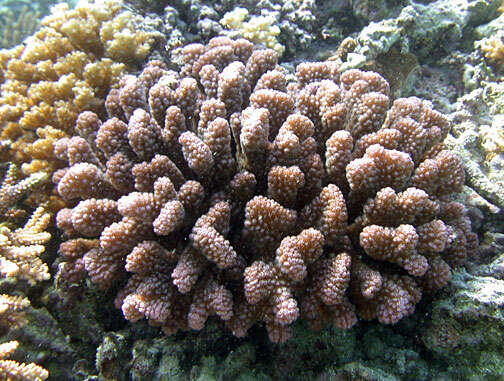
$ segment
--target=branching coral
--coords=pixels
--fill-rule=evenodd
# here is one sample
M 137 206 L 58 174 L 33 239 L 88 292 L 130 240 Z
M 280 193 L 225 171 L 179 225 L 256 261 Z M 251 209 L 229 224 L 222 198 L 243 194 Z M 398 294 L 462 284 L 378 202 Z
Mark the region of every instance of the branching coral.
M 52 216 L 41 206 L 35 210 L 31 217 L 26 223 L 24 227 L 13 230 L 6 226 L 0 227 L 0 273 L 5 276 L 14 276 L 19 279 L 26 280 L 31 284 L 51 278 L 47 266 L 39 257 L 45 250 L 44 244 L 48 242 L 51 237 L 50 233 L 45 231 L 48 226 Z
M 5 172 L 4 178 L 0 187 L 0 217 L 6 219 L 10 217 L 15 217 L 24 214 L 24 211 L 16 208 L 16 203 L 28 194 L 32 190 L 36 187 L 47 181 L 49 177 L 46 172 L 39 172 L 32 174 L 26 178 L 18 181 L 18 167 L 10 162 Z
M 257 44 L 262 44 L 269 48 L 273 49 L 281 56 L 286 48 L 278 42 L 278 37 L 280 33 L 280 29 L 276 23 L 275 17 L 271 14 L 267 16 L 254 16 L 250 17 L 247 8 L 236 7 L 234 10 L 226 13 L 220 21 L 220 23 L 231 31 L 240 34 L 245 38 Z M 247 21 L 244 21 L 248 18 L 251 18 Z
M 484 39 L 479 42 L 480 47 L 484 54 L 485 58 L 495 65 L 502 66 L 504 63 L 504 46 L 503 39 L 504 35 L 502 33 L 498 33 L 498 34 L 488 38 Z
M 4 294 L 0 294 L 0 327 L 7 330 L 20 328 L 26 324 L 25 313 L 22 311 L 31 305 L 28 299 L 16 296 L 8 295 Z
M 128 279 L 114 301 L 130 322 L 145 318 L 171 335 L 179 329 L 201 329 L 209 317 L 216 314 L 237 337 L 242 337 L 255 322 L 264 321 L 271 341 L 283 342 L 292 335 L 291 324 L 301 316 L 315 329 L 330 323 L 345 329 L 354 325 L 359 317 L 392 324 L 413 312 L 423 293 L 435 291 L 451 279 L 451 266 L 461 265 L 478 244 L 462 205 L 451 201 L 449 195 L 460 191 L 465 178 L 460 160 L 441 144 L 451 127 L 445 117 L 419 98 L 397 99 L 389 109 L 389 84 L 376 73 L 351 70 L 340 75 L 334 62 L 304 63 L 297 66 L 296 81 L 288 83 L 275 51 L 256 49 L 249 41 L 213 38 L 207 46 L 193 44 L 182 49 L 184 64 L 179 73 L 167 70 L 160 61 L 151 62 L 138 77 L 124 76 L 119 89 L 110 91 L 106 104 L 110 119 L 102 122 L 94 112 L 80 113 L 76 129 L 81 136 L 58 140 L 54 153 L 70 165 L 53 176 L 60 195 L 76 206 L 59 212 L 56 223 L 70 239 L 59 247 L 62 257 L 61 275 L 74 282 L 88 275 L 102 289 Z
M 13 360 L 5 360 L 19 347 L 19 342 L 15 341 L 11 341 L 6 343 L 0 344 L 0 378 L 3 380 L 16 380 L 39 381 L 47 379 L 49 375 L 48 371 L 38 365 L 31 363 L 29 364 L 19 363 Z M 30 306 L 28 299 L 9 295 L 2 294 L 0 297 L 0 326 L 10 329 L 16 329 L 21 327 L 26 324 L 23 311 L 26 307 Z
M 1 32 L 0 37 L 0 48 L 9 48 L 19 44 L 28 36 L 33 34 L 39 26 L 39 21 L 40 15 L 36 12 L 30 10 L 28 6 L 24 6 L 20 13 L 16 15 L 13 11 L 8 10 L 0 15 L 0 28 Z
M 48 176 L 45 172 L 39 172 L 19 181 L 17 167 L 13 164 L 9 164 L 0 189 L 0 216 L 2 220 L 0 227 L 0 273 L 5 276 L 14 276 L 20 279 L 27 280 L 31 285 L 39 281 L 49 279 L 49 274 L 47 265 L 43 263 L 39 257 L 45 250 L 44 244 L 48 242 L 51 237 L 49 233 L 45 231 L 49 224 L 51 216 L 42 205 L 37 208 L 24 227 L 16 229 L 12 228 L 10 220 L 15 224 L 20 216 L 24 216 L 24 209 L 16 209 L 17 203 L 31 192 L 36 187 L 47 180 Z
M 17 341 L 11 341 L 6 343 L 0 344 L 0 376 L 3 380 L 10 381 L 41 381 L 46 380 L 49 376 L 49 372 L 45 369 L 38 365 L 33 363 L 27 364 L 23 363 L 19 363 L 13 360 L 7 360 L 6 358 L 8 357 L 18 348 L 19 344 Z
M 152 34 L 137 30 L 136 18 L 130 13 L 122 10 L 121 3 L 116 0 L 106 0 L 86 1 L 82 0 L 71 10 L 66 3 L 53 8 L 52 13 L 41 21 L 42 28 L 22 45 L 0 52 L 1 87 L 0 110 L 1 139 L 11 141 L 11 159 L 17 164 L 23 164 L 22 169 L 26 175 L 43 170 L 50 172 L 62 165 L 53 155 L 53 145 L 56 140 L 73 133 L 76 118 L 80 112 L 86 109 L 92 110 L 101 115 L 104 111 L 104 98 L 111 87 L 115 86 L 127 66 L 143 60 L 148 53 L 153 40 Z

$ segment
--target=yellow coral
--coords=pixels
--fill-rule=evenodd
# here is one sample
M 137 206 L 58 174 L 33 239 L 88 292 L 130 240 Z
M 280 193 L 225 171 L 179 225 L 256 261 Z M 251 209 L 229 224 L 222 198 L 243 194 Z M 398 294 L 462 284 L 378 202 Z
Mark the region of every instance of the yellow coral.
M 19 228 L 13 231 L 9 227 L 5 226 L 0 227 L 0 274 L 7 276 L 13 276 L 19 279 L 26 280 L 32 285 L 40 281 L 49 279 L 50 276 L 47 265 L 38 257 L 46 250 L 44 244 L 48 242 L 51 237 L 50 233 L 45 231 L 51 219 L 51 215 L 45 211 L 44 207 L 38 207 L 23 228 Z
M 26 319 L 23 310 L 30 306 L 30 303 L 28 299 L 23 297 L 4 294 L 0 294 L 0 327 L 8 330 L 12 329 L 16 329 L 20 328 L 26 324 Z
M 15 341 L 11 341 L 6 343 L 0 344 L 0 379 L 7 381 L 41 381 L 46 380 L 49 376 L 49 372 L 42 367 L 34 363 L 27 364 L 18 362 L 13 360 L 6 360 L 5 358 L 11 355 L 19 346 L 19 342 Z
M 73 135 L 76 116 L 85 109 L 104 114 L 104 99 L 109 90 L 116 85 L 129 64 L 135 64 L 145 58 L 153 42 L 154 34 L 137 30 L 137 18 L 131 13 L 123 10 L 122 3 L 117 0 L 82 0 L 72 9 L 65 3 L 55 6 L 50 14 L 41 21 L 42 28 L 26 40 L 24 45 L 0 52 L 0 140 L 8 140 L 12 142 L 9 155 L 16 164 L 20 165 L 24 174 L 31 174 L 43 169 L 50 173 L 57 169 L 61 163 L 53 155 L 53 144 L 61 137 Z
M 15 341 L 11 341 L 6 343 L 0 344 L 0 380 L 10 380 L 14 381 L 27 380 L 39 381 L 47 379 L 49 375 L 48 371 L 38 365 L 33 363 L 27 364 L 21 363 L 11 360 L 5 360 L 19 347 L 19 342 Z M 23 310 L 31 305 L 29 300 L 22 297 L 3 294 L 0 294 L 0 326 L 7 329 L 16 329 L 20 328 L 26 324 L 26 320 Z
M 134 19 L 132 12 L 124 12 L 113 19 L 104 23 L 100 31 L 100 38 L 105 48 L 105 55 L 121 61 L 127 61 L 132 59 L 137 60 L 141 60 L 145 59 L 153 42 L 153 37 L 144 32 L 135 32 Z
M 226 13 L 223 17 L 220 22 L 221 24 L 229 29 L 237 30 L 241 28 L 246 18 L 248 17 L 249 13 L 247 9 L 238 7 L 231 11 Z
M 45 369 L 38 365 L 33 363 L 27 364 L 23 363 L 19 363 L 13 360 L 0 360 L 0 376 L 2 380 L 9 381 L 40 381 L 45 380 L 49 377 L 49 372 Z M 5 343 L 8 344 L 17 343 L 17 341 Z
M 245 21 L 249 16 L 248 10 L 244 8 L 238 7 L 231 11 L 226 13 L 220 21 L 221 24 L 231 30 L 237 32 L 250 41 L 274 49 L 281 56 L 285 50 L 285 47 L 279 43 L 277 38 L 280 33 L 280 29 L 276 24 L 275 26 L 276 21 L 275 17 L 271 15 L 265 16 L 251 16 L 248 21 Z
M 27 195 L 27 193 L 44 182 L 48 180 L 48 175 L 44 172 L 39 172 L 31 174 L 29 177 L 18 181 L 18 171 L 16 166 L 11 163 L 6 170 L 5 175 L 0 188 L 0 217 L 6 217 L 15 210 L 14 205 L 22 198 Z
M 504 117 L 501 115 L 496 115 L 493 120 L 491 125 L 481 125 L 479 129 L 480 149 L 486 154 L 484 164 L 486 168 L 490 170 L 488 175 L 492 181 L 498 184 L 503 184 L 502 175 L 497 171 L 492 171 L 492 166 L 496 165 L 495 163 L 502 162 L 504 155 Z
M 0 344 L 0 379 L 16 381 L 25 380 L 30 380 L 39 381 L 47 379 L 49 375 L 48 371 L 41 367 L 33 363 L 29 364 L 19 363 L 12 360 L 5 360 L 19 347 L 19 342 L 15 341 L 11 341 L 6 343 Z M 29 300 L 22 297 L 3 294 L 0 294 L 0 326 L 8 330 L 20 328 L 26 324 L 26 320 L 23 310 L 31 305 Z
M 481 49 L 484 53 L 486 59 L 488 59 L 492 63 L 500 65 L 504 64 L 504 44 L 501 38 L 497 36 L 492 36 L 492 37 L 481 40 Z

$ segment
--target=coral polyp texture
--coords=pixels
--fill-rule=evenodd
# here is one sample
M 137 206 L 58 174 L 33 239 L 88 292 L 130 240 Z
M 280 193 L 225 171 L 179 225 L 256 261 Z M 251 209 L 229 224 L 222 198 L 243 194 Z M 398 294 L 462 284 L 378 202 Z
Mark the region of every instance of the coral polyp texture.
M 46 211 L 42 205 L 35 210 L 30 218 L 22 228 L 12 229 L 10 227 L 0 225 L 0 274 L 4 276 L 15 277 L 21 280 L 25 280 L 32 285 L 36 283 L 50 278 L 48 267 L 41 259 L 40 256 L 45 250 L 45 245 L 51 238 L 51 234 L 46 230 L 51 220 L 51 214 Z
M 347 330 L 360 319 L 375 319 L 391 325 L 413 312 L 423 293 L 436 291 L 450 280 L 452 268 L 463 263 L 478 244 L 462 205 L 451 200 L 451 194 L 460 192 L 465 179 L 460 159 L 442 145 L 450 127 L 446 117 L 432 109 L 430 103 L 416 98 L 397 99 L 390 105 L 388 83 L 377 73 L 352 70 L 340 74 L 334 61 L 298 64 L 295 81 L 289 82 L 274 50 L 255 48 L 250 42 L 219 37 L 205 45 L 191 44 L 181 50 L 184 63 L 179 72 L 170 71 L 159 61 L 150 62 L 139 76 L 124 76 L 119 88 L 110 92 L 105 103 L 110 117 L 102 121 L 92 111 L 79 114 L 76 129 L 80 136 L 58 140 L 54 153 L 70 165 L 52 176 L 60 195 L 74 207 L 59 211 L 56 224 L 70 238 L 61 245 L 60 277 L 74 283 L 88 276 L 99 288 L 120 287 L 115 304 L 132 323 L 144 318 L 170 335 L 180 329 L 201 329 L 213 314 L 235 335 L 242 338 L 256 322 L 264 322 L 272 342 L 283 342 L 292 336 L 292 323 L 301 318 L 317 329 L 330 323 Z
M 4 221 L 13 218 L 24 215 L 24 211 L 15 207 L 17 203 L 29 194 L 33 190 L 48 180 L 49 176 L 44 172 L 37 172 L 23 179 L 19 180 L 19 171 L 16 165 L 12 163 L 8 163 L 6 168 L 4 178 L 0 187 L 0 217 L 2 217 Z
M 5 380 L 12 381 L 16 380 L 27 381 L 41 381 L 46 380 L 49 376 L 49 372 L 45 369 L 38 365 L 33 363 L 28 364 L 22 363 L 18 363 L 17 361 L 5 359 L 15 352 L 19 345 L 19 342 L 15 341 L 11 341 L 1 344 L 0 345 L 0 377 Z
M 223 26 L 229 29 L 231 33 L 236 32 L 240 34 L 244 38 L 256 44 L 261 44 L 276 51 L 281 56 L 285 50 L 284 46 L 278 42 L 277 38 L 281 32 L 276 19 L 272 14 L 265 16 L 252 16 L 248 22 L 244 20 L 250 17 L 247 8 L 237 7 L 231 11 L 226 13 L 220 21 Z
M 0 294 L 0 328 L 3 330 L 7 330 L 20 328 L 26 324 L 25 315 L 23 310 L 29 307 L 30 303 L 28 299 L 22 297 L 4 294 Z
M 0 188 L 0 217 L 2 221 L 0 225 L 0 274 L 4 276 L 12 276 L 18 279 L 27 280 L 31 285 L 39 281 L 46 280 L 50 277 L 47 265 L 41 261 L 40 256 L 45 250 L 44 244 L 50 240 L 51 236 L 46 230 L 51 220 L 51 216 L 42 205 L 37 208 L 23 227 L 16 228 L 19 224 L 19 219 L 27 214 L 24 209 L 17 208 L 17 204 L 25 197 L 34 193 L 34 189 L 47 181 L 48 175 L 44 172 L 38 172 L 18 181 L 18 168 L 11 162 L 5 170 L 5 175 Z
M 53 145 L 55 141 L 68 135 L 72 136 L 76 118 L 82 110 L 92 110 L 100 114 L 104 112 L 104 99 L 111 87 L 115 86 L 123 73 L 128 67 L 142 61 L 149 52 L 153 39 L 152 34 L 137 30 L 137 18 L 131 13 L 123 10 L 121 2 L 116 0 L 98 0 L 94 1 L 81 1 L 71 10 L 66 2 L 52 8 L 52 13 L 41 21 L 41 29 L 14 48 L 0 51 L 0 81 L 1 85 L 0 108 L 0 135 L 2 140 L 11 141 L 9 158 L 21 167 L 25 175 L 44 170 L 49 173 L 62 166 L 53 155 Z
M 0 379 L 11 381 L 17 380 L 30 381 L 41 381 L 47 379 L 49 375 L 47 370 L 34 363 L 27 364 L 5 359 L 18 349 L 19 342 L 15 341 L 10 341 L 5 343 L 0 344 Z M 23 310 L 30 306 L 28 299 L 12 295 L 0 294 L 0 327 L 3 329 L 12 330 L 20 328 L 24 326 L 26 322 Z

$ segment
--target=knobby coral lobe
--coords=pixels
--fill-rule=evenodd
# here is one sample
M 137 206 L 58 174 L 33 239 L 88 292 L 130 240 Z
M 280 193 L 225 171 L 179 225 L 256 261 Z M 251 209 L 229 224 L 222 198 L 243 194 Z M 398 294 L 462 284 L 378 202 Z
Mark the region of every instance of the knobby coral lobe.
M 317 329 L 329 323 L 347 330 L 361 318 L 392 324 L 413 312 L 423 293 L 435 291 L 451 279 L 451 267 L 462 264 L 478 244 L 462 205 L 451 200 L 449 195 L 460 191 L 465 178 L 460 160 L 442 145 L 450 127 L 446 118 L 417 97 L 398 99 L 390 107 L 388 83 L 377 73 L 350 70 L 341 74 L 335 62 L 304 63 L 297 66 L 296 81 L 289 82 L 274 50 L 257 48 L 247 41 L 218 37 L 206 45 L 192 44 L 181 50 L 184 63 L 179 72 L 168 70 L 161 61 L 150 62 L 139 76 L 124 76 L 118 89 L 111 91 L 106 101 L 109 119 L 103 122 L 92 112 L 81 113 L 76 123 L 80 137 L 57 141 L 56 155 L 70 166 L 55 173 L 53 178 L 62 197 L 75 206 L 58 212 L 57 223 L 70 239 L 61 245 L 62 260 L 61 275 L 74 282 L 88 275 L 101 288 L 125 284 L 114 301 L 129 321 L 145 318 L 168 334 L 181 329 L 201 329 L 210 315 L 218 316 L 236 336 L 243 337 L 254 323 L 264 321 L 271 341 L 282 342 L 292 336 L 292 323 L 300 317 Z

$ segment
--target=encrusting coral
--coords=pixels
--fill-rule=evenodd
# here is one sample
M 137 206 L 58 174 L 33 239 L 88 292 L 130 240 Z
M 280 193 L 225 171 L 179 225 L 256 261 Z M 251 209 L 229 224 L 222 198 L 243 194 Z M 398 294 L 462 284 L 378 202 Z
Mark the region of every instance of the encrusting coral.
M 27 364 L 22 363 L 12 360 L 5 360 L 19 347 L 19 342 L 15 341 L 12 341 L 0 344 L 0 379 L 11 381 L 39 381 L 47 379 L 49 375 L 48 371 L 40 366 L 33 363 Z M 16 296 L 0 294 L 0 327 L 8 329 L 15 329 L 20 328 L 26 324 L 23 310 L 31 305 L 28 299 Z
M 43 170 L 50 173 L 61 166 L 53 154 L 53 143 L 63 137 L 74 134 L 73 128 L 78 114 L 84 110 L 92 110 L 101 115 L 104 111 L 104 99 L 111 87 L 115 86 L 127 67 L 141 61 L 147 56 L 154 39 L 152 34 L 137 29 L 136 16 L 122 9 L 122 3 L 117 0 L 106 0 L 86 1 L 82 0 L 71 10 L 66 2 L 52 8 L 52 13 L 41 21 L 41 29 L 26 40 L 24 44 L 0 52 L 0 81 L 1 85 L 0 110 L 1 140 L 10 141 L 10 160 L 21 166 L 23 173 L 30 174 Z
M 293 334 L 291 324 L 301 316 L 315 329 L 330 323 L 347 330 L 360 319 L 376 319 L 389 325 L 412 313 L 424 292 L 433 292 L 451 280 L 451 267 L 462 264 L 478 244 L 462 205 L 450 200 L 450 194 L 460 192 L 465 177 L 460 160 L 441 144 L 451 127 L 445 117 L 419 98 L 398 99 L 389 107 L 389 84 L 377 73 L 352 70 L 340 74 L 334 61 L 298 64 L 295 81 L 288 83 L 284 69 L 277 65 L 277 53 L 270 49 L 256 49 L 249 41 L 218 37 L 206 44 L 190 44 L 182 50 L 184 64 L 179 72 L 170 71 L 159 61 L 151 61 L 139 76 L 125 76 L 107 98 L 108 120 L 103 121 L 93 112 L 80 113 L 75 129 L 80 136 L 58 140 L 55 155 L 70 165 L 52 176 L 61 197 L 76 206 L 59 211 L 56 223 L 70 239 L 60 245 L 60 277 L 74 283 L 87 276 L 103 290 L 127 280 L 114 302 L 130 322 L 145 318 L 169 335 L 180 329 L 201 329 L 210 315 L 217 315 L 237 337 L 243 337 L 254 323 L 264 321 L 271 341 L 283 342 Z

